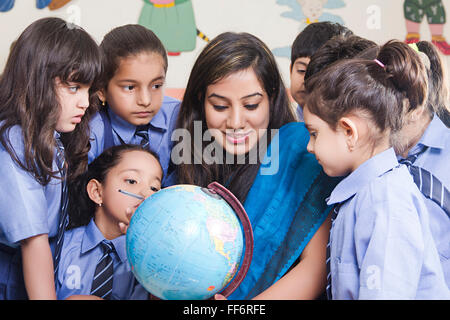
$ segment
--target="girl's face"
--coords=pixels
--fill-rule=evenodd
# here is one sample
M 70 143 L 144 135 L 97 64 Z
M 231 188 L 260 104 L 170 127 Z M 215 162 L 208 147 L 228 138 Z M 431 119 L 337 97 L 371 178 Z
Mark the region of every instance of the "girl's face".
M 307 147 L 307 151 L 315 155 L 316 159 L 323 168 L 324 172 L 330 177 L 344 176 L 350 173 L 354 168 L 353 158 L 348 150 L 347 137 L 342 129 L 338 127 L 335 132 L 327 123 L 317 116 L 311 113 L 306 105 L 304 108 L 304 117 L 305 125 L 310 134 L 310 139 Z
M 252 68 L 234 73 L 215 83 L 207 87 L 204 107 L 207 126 L 215 140 L 230 154 L 241 155 L 249 152 L 257 143 L 264 134 L 269 124 L 269 98 L 258 79 Z
M 120 61 L 118 69 L 113 77 L 109 82 L 105 92 L 100 92 L 99 96 L 102 101 L 106 100 L 113 111 L 127 122 L 136 126 L 148 124 L 161 107 L 163 101 L 164 93 L 163 86 L 165 82 L 165 74 L 163 57 L 156 53 L 143 52 L 138 54 L 123 58 Z
M 146 198 L 161 189 L 162 170 L 158 161 L 150 154 L 144 151 L 130 151 L 123 154 L 121 159 L 115 167 L 111 168 L 100 188 L 101 201 L 101 205 L 96 212 L 95 217 L 96 224 L 106 237 L 107 233 L 112 238 L 116 237 L 121 234 L 120 230 L 118 226 L 119 222 L 129 224 L 129 218 L 126 213 L 129 207 L 133 214 L 135 210 L 143 201 L 119 192 L 118 189 L 139 195 Z
M 55 86 L 58 100 L 61 107 L 61 112 L 56 125 L 56 131 L 63 133 L 72 131 L 75 129 L 76 125 L 80 123 L 85 112 L 89 105 L 89 92 L 90 86 L 87 85 L 69 82 L 70 83 L 63 83 L 58 76 L 55 80 Z

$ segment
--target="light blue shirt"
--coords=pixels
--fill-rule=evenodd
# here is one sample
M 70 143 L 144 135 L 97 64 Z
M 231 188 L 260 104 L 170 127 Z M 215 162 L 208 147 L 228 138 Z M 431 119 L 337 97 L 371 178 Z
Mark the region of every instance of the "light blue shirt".
M 161 107 L 157 114 L 151 119 L 148 134 L 149 132 L 150 149 L 156 153 L 159 157 L 160 162 L 163 169 L 164 176 L 163 185 L 166 186 L 171 185 L 166 181 L 168 166 L 169 168 L 171 152 L 173 145 L 171 138 L 172 133 L 175 128 L 180 106 L 180 101 L 171 97 L 165 96 Z M 108 113 L 111 120 L 111 126 L 115 132 L 113 133 L 114 145 L 121 145 L 120 139 L 129 144 L 140 144 L 142 137 L 135 137 L 136 126 L 129 123 L 117 115 L 108 107 Z M 93 161 L 98 156 L 103 152 L 104 140 L 104 124 L 100 115 L 96 114 L 90 122 L 90 126 L 91 132 L 90 136 L 91 140 L 91 148 L 88 155 L 89 163 Z
M 330 264 L 332 280 L 332 299 L 450 299 L 450 292 L 446 285 L 438 254 L 430 229 L 429 216 L 423 197 L 415 184 L 406 166 L 398 164 L 395 154 L 392 148 L 369 159 L 338 184 L 327 201 L 328 205 L 342 204 L 330 234 L 331 244 L 331 259 Z
M 88 225 L 66 231 L 61 256 L 60 265 L 57 277 L 56 285 L 57 295 L 58 299 L 64 299 L 72 295 L 89 295 L 90 293 L 96 267 L 103 254 L 101 243 L 105 238 L 92 219 Z M 110 241 L 113 243 L 115 250 L 112 254 L 114 275 L 113 276 L 113 287 L 111 296 L 111 300 L 116 300 L 147 299 L 148 294 L 145 290 L 135 279 L 131 271 L 126 254 L 126 239 L 124 235 Z
M 450 129 L 446 127 L 436 114 L 416 146 L 411 149 L 408 156 L 413 155 L 421 151 L 424 146 L 429 147 L 426 151 L 419 155 L 414 164 L 427 170 L 440 180 L 445 187 L 450 191 Z M 430 228 L 439 253 L 447 285 L 450 289 L 450 219 L 443 209 L 432 200 L 424 197 L 426 205 L 430 214 Z
M 19 241 L 41 234 L 48 234 L 49 238 L 55 237 L 58 230 L 61 196 L 61 180 L 52 178 L 47 186 L 43 186 L 28 172 L 19 167 L 13 160 L 8 152 L 4 148 L 0 143 L 0 175 L 1 179 L 0 206 L 0 242 L 12 247 L 19 247 Z M 18 158 L 23 162 L 24 156 L 24 147 L 21 126 L 15 126 L 9 129 L 8 134 L 11 144 Z M 53 170 L 57 171 L 57 165 L 54 157 L 53 166 Z M 56 147 L 54 153 L 56 156 Z

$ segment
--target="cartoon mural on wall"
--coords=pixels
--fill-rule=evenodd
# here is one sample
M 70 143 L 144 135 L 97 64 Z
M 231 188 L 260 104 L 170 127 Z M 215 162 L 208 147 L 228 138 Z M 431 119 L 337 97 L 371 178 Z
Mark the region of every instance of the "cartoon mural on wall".
M 404 0 L 404 14 L 407 32 L 405 43 L 415 43 L 420 41 L 420 25 L 425 15 L 432 37 L 432 41 L 441 52 L 446 55 L 450 55 L 450 47 L 443 35 L 443 31 L 446 20 L 446 12 L 442 2 L 442 0 Z
M 329 10 L 345 7 L 345 2 L 342 0 L 277 0 L 276 3 L 283 6 L 287 6 L 292 10 L 282 13 L 281 16 L 283 17 L 295 20 L 300 22 L 299 32 L 305 28 L 308 24 L 323 21 L 330 21 L 339 23 L 344 25 L 344 21 L 341 17 L 328 12 Z M 275 56 L 290 58 L 291 48 L 289 44 L 289 46 L 278 48 L 272 50 Z
M 39 9 L 43 9 L 48 6 L 49 10 L 56 10 L 62 7 L 66 4 L 72 0 L 36 0 L 36 7 Z M 6 12 L 12 9 L 15 3 L 15 0 L 0 0 L 0 12 Z
M 169 55 L 174 56 L 178 55 L 182 52 L 194 51 L 196 45 L 196 40 L 197 36 L 208 42 L 209 40 L 201 31 L 197 29 L 193 8 L 191 0 L 144 0 L 144 5 L 138 23 L 146 27 L 151 30 L 160 38 L 167 50 Z

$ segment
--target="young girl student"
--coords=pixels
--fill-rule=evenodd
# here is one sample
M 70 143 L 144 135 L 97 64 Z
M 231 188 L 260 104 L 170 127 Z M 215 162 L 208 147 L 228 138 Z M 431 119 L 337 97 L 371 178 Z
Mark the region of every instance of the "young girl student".
M 398 164 L 395 152 L 390 146 L 390 136 L 401 128 L 404 116 L 425 104 L 427 95 L 427 77 L 419 56 L 407 45 L 393 40 L 382 46 L 375 60 L 352 59 L 338 62 L 309 79 L 306 84 L 308 94 L 304 111 L 305 123 L 310 133 L 308 151 L 314 154 L 329 176 L 345 176 L 328 198 L 327 203 L 335 206 L 329 245 L 330 253 L 326 263 L 329 268 L 327 292 L 331 299 L 446 299 L 450 297 L 445 281 L 437 250 L 430 229 L 429 215 L 421 194 L 405 166 Z
M 399 133 L 394 140 L 399 161 L 407 163 L 414 180 L 425 197 L 425 203 L 430 214 L 430 226 L 439 254 L 447 285 L 450 289 L 450 174 L 449 170 L 450 152 L 450 131 L 444 122 L 449 113 L 445 108 L 449 105 L 446 103 L 447 95 L 445 82 L 446 76 L 445 71 L 437 50 L 431 42 L 421 41 L 416 44 L 420 52 L 426 54 L 430 62 L 427 68 L 429 85 L 428 90 L 429 94 L 426 105 L 409 117 L 408 122 Z
M 428 74 L 428 93 L 427 102 L 421 108 L 417 108 L 409 113 L 401 130 L 394 134 L 391 140 L 399 162 L 407 164 L 414 181 L 423 195 L 430 217 L 430 227 L 439 254 L 447 285 L 450 289 L 450 197 L 449 193 L 450 187 L 450 177 L 448 167 L 450 156 L 450 131 L 446 126 L 444 122 L 446 111 L 447 88 L 445 84 L 446 74 L 440 57 L 436 48 L 430 41 L 421 41 L 411 46 L 417 50 Z M 380 49 L 376 47 L 362 53 L 361 57 L 374 59 Z
M 119 223 L 127 225 L 130 217 L 139 204 L 148 196 L 161 189 L 162 170 L 156 155 L 152 152 L 139 146 L 124 144 L 107 149 L 89 165 L 88 171 L 75 182 L 70 192 L 70 201 L 75 205 L 69 205 L 70 230 L 66 231 L 61 260 L 56 283 L 58 299 L 81 295 L 90 295 L 105 299 L 123 300 L 134 299 L 146 299 L 148 295 L 144 288 L 137 283 L 127 262 L 125 236 L 120 228 Z
M 143 145 L 158 154 L 166 179 L 163 183 L 164 186 L 170 185 L 173 177 L 169 168 L 172 145 L 171 135 L 174 128 L 179 108 L 179 100 L 164 96 L 164 87 L 168 63 L 166 51 L 162 43 L 152 31 L 140 25 L 126 25 L 114 29 L 106 34 L 100 46 L 103 59 L 103 71 L 99 96 L 101 103 L 105 107 L 91 120 L 91 149 L 88 156 L 90 162 L 105 149 L 115 145 L 127 143 Z
M 1 177 L 0 210 L 0 299 L 56 299 L 53 268 L 57 268 L 58 259 L 51 256 L 61 247 L 61 236 L 66 224 L 64 202 L 66 181 L 74 178 L 86 169 L 89 138 L 87 134 L 91 87 L 101 70 L 101 59 L 97 44 L 83 29 L 58 18 L 44 18 L 33 23 L 25 29 L 12 49 L 0 81 L 0 173 Z

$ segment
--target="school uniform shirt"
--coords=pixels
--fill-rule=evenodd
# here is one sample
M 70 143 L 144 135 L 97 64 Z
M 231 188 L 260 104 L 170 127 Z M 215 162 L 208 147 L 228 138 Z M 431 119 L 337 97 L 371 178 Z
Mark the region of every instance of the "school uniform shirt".
M 405 165 L 399 165 L 394 152 L 391 148 L 369 159 L 338 184 L 326 202 L 330 205 L 342 204 L 330 233 L 331 247 L 330 266 L 332 279 L 331 284 L 333 299 L 450 299 L 450 293 L 446 285 L 437 250 L 430 230 L 429 215 L 422 196 Z
M 0 145 L 0 175 L 1 179 L 0 206 L 0 299 L 25 299 L 24 293 L 20 245 L 20 241 L 41 234 L 48 234 L 50 241 L 51 248 L 53 251 L 59 223 L 61 199 L 61 179 L 52 178 L 46 186 L 42 186 L 31 174 L 18 166 L 13 160 L 1 143 Z M 13 126 L 6 132 L 19 160 L 24 161 L 24 143 L 20 126 Z M 53 170 L 57 171 L 56 157 L 53 162 Z
M 158 154 L 161 165 L 164 173 L 163 186 L 171 185 L 165 180 L 170 162 L 171 151 L 174 143 L 171 140 L 172 133 L 175 128 L 180 106 L 180 101 L 171 97 L 165 96 L 161 107 L 157 114 L 150 120 L 149 133 L 149 145 L 151 150 Z M 117 115 L 108 107 L 108 113 L 113 131 L 114 145 L 120 145 L 122 142 L 132 144 L 140 144 L 141 138 L 135 136 L 136 126 L 129 123 Z M 88 155 L 89 163 L 93 161 L 98 156 L 103 152 L 104 144 L 104 124 L 100 114 L 96 114 L 92 119 L 90 123 L 91 137 L 91 148 Z
M 413 165 L 420 167 L 427 170 L 440 180 L 445 187 L 450 190 L 450 131 L 436 114 L 432 120 L 417 145 L 410 150 L 408 156 L 420 153 L 424 147 L 429 147 L 426 151 L 420 154 Z M 441 207 L 432 200 L 428 198 L 424 197 L 426 205 L 430 214 L 430 228 L 438 250 L 444 273 L 447 285 L 450 289 L 450 218 Z
M 65 232 L 64 242 L 61 254 L 60 266 L 58 272 L 56 284 L 57 299 L 65 299 L 70 296 L 75 295 L 88 295 L 90 294 L 95 271 L 97 264 L 103 255 L 103 251 L 101 243 L 105 238 L 92 219 L 88 225 L 72 229 Z M 111 300 L 124 300 L 147 299 L 148 294 L 142 286 L 135 279 L 128 262 L 126 254 L 126 241 L 125 234 L 115 239 L 111 240 L 115 250 L 111 254 L 113 261 L 113 284 Z

